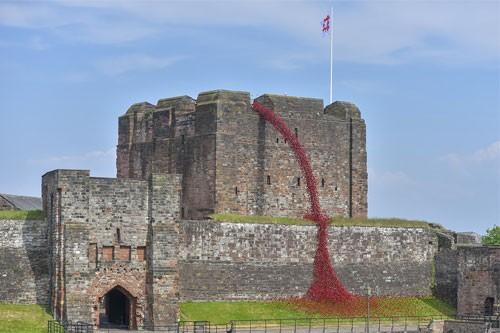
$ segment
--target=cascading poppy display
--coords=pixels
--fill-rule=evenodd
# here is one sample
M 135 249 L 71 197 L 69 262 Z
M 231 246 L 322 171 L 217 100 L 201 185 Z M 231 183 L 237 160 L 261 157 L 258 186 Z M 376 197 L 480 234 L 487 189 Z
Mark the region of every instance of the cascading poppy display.
M 264 107 L 254 102 L 251 108 L 267 121 L 281 134 L 292 150 L 297 160 L 306 181 L 307 191 L 309 197 L 310 205 L 309 209 L 304 218 L 308 219 L 316 223 L 318 230 L 317 238 L 318 244 L 314 261 L 313 282 L 304 298 L 309 300 L 320 301 L 328 301 L 341 302 L 349 300 L 355 297 L 346 290 L 341 283 L 331 264 L 329 253 L 327 247 L 327 229 L 331 218 L 321 212 L 315 178 L 312 172 L 307 156 L 298 139 L 283 121 L 283 120 L 276 115 L 272 109 Z

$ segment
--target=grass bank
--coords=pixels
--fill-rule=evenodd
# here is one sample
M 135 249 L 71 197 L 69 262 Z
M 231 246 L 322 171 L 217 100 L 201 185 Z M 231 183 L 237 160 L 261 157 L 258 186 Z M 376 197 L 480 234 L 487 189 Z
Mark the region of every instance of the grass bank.
M 0 219 L 22 220 L 42 220 L 44 219 L 44 215 L 42 210 L 27 211 L 23 211 L 12 210 L 8 211 L 0 211 Z
M 53 319 L 45 307 L 38 305 L 0 304 L 0 332 L 32 333 L 38 333 L 47 332 L 47 321 Z
M 419 221 L 394 218 L 348 218 L 336 217 L 331 219 L 331 224 L 334 226 L 365 226 L 388 227 L 427 228 L 429 228 L 429 224 L 424 221 Z M 281 217 L 251 216 L 244 216 L 232 214 L 213 214 L 208 216 L 215 221 L 223 222 L 246 223 L 278 224 L 287 225 L 315 225 L 315 223 L 309 220 L 299 218 Z
M 303 304 L 287 301 L 265 302 L 193 302 L 181 303 L 181 321 L 209 321 L 215 324 L 227 323 L 232 320 L 290 319 L 294 318 L 355 317 L 365 317 L 366 299 L 359 299 L 350 303 L 337 305 L 323 303 Z M 456 314 L 456 310 L 447 304 L 433 297 L 418 298 L 414 297 L 407 297 L 403 298 L 380 298 L 371 300 L 370 313 L 372 317 L 405 316 L 428 316 L 451 315 Z

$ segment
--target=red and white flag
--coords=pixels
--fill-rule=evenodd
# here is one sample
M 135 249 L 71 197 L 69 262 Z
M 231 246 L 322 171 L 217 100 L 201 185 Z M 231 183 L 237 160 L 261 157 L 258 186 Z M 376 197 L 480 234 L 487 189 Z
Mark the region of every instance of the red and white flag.
M 323 37 L 327 35 L 331 34 L 331 25 L 332 27 L 331 21 L 331 17 L 329 13 L 324 20 L 321 21 L 322 29 L 322 35 Z

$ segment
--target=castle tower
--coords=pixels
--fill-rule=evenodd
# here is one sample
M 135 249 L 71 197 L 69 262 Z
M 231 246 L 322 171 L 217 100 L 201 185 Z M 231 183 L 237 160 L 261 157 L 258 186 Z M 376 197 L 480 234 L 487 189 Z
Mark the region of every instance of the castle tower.
M 305 184 L 300 168 L 287 144 L 275 129 L 251 109 L 250 93 L 246 92 L 217 90 L 200 93 L 197 100 L 184 96 L 160 100 L 156 106 L 148 103 L 134 104 L 119 120 L 119 140 L 117 148 L 117 177 L 145 179 L 152 173 L 177 173 L 183 175 L 182 182 L 181 218 L 200 219 L 212 213 L 228 213 L 245 215 L 283 216 L 302 217 L 308 207 Z M 257 98 L 255 102 L 273 109 L 297 135 L 309 158 L 315 177 L 323 210 L 333 216 L 367 217 L 366 128 L 359 109 L 352 103 L 336 102 L 324 108 L 322 99 L 290 97 L 266 94 Z
M 171 174 L 150 174 L 147 180 L 90 177 L 88 170 L 54 170 L 42 176 L 42 186 L 44 209 L 48 226 L 49 286 L 49 305 L 56 319 L 78 321 L 98 325 L 107 323 L 122 325 L 132 328 L 146 326 L 150 327 L 171 325 L 179 321 L 178 260 L 178 231 L 176 226 L 179 214 L 180 176 Z

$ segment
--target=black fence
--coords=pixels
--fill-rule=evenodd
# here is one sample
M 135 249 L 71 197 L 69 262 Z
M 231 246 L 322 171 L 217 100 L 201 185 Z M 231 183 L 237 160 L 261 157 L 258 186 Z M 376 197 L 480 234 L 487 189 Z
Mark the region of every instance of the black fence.
M 454 316 L 443 316 L 416 316 L 412 317 L 408 316 L 402 317 L 372 317 L 322 318 L 279 319 L 257 320 L 245 320 L 231 321 L 231 332 L 242 332 L 246 333 L 255 332 L 310 333 L 327 333 L 340 332 L 345 333 L 349 332 L 354 333 L 365 332 L 369 331 L 374 332 L 406 332 L 417 331 L 421 328 L 428 327 L 433 320 L 437 320 L 454 319 Z
M 463 314 L 459 316 L 457 316 L 457 319 L 467 321 L 472 321 L 487 322 L 489 323 L 491 328 L 500 328 L 500 316 L 493 316 L 477 314 Z
M 175 325 L 165 326 L 142 326 L 138 328 L 133 329 L 123 325 L 100 325 L 96 332 L 103 333 L 113 332 L 113 333 L 122 331 L 127 332 L 139 332 L 143 333 L 156 332 L 165 332 L 188 333 L 206 333 L 210 332 L 219 333 L 227 333 L 230 329 L 230 324 L 213 324 L 208 321 L 185 321 L 179 323 Z
M 79 322 L 65 321 L 61 322 L 54 320 L 48 321 L 48 327 L 47 332 L 50 333 L 95 333 L 94 326 L 90 324 Z
M 342 333 L 381 332 L 417 332 L 430 326 L 433 321 L 450 320 L 459 320 L 481 322 L 487 322 L 489 328 L 499 327 L 499 317 L 475 315 L 440 315 L 438 316 L 413 316 L 385 317 L 313 318 L 283 319 L 243 320 L 235 320 L 225 324 L 213 324 L 207 321 L 188 321 L 169 326 L 143 326 L 132 329 L 127 326 L 114 325 L 94 327 L 90 324 L 75 322 L 65 322 L 49 321 L 48 332 L 77 333 L 106 333 L 129 332 L 165 332 L 188 333 L 249 333 L 256 332 L 268 333 Z

